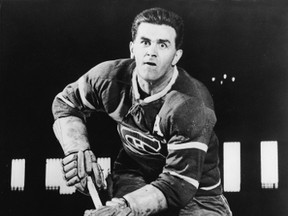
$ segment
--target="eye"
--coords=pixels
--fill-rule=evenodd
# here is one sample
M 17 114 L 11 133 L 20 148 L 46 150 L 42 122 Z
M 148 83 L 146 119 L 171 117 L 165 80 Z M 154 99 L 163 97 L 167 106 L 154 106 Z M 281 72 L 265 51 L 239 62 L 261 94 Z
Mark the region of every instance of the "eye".
M 168 47 L 166 43 L 160 43 L 159 45 L 161 49 L 166 49 Z
M 150 44 L 150 42 L 146 40 L 142 40 L 141 43 L 142 44 L 145 46 L 149 46 Z

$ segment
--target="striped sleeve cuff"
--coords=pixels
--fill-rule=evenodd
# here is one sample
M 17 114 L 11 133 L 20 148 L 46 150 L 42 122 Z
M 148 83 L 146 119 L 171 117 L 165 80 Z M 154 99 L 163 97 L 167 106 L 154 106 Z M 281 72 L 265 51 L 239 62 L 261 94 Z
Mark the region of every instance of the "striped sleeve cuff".
M 197 142 L 187 142 L 185 143 L 177 144 L 171 143 L 173 144 L 168 144 L 168 150 L 178 150 L 193 149 L 193 148 L 196 149 L 203 150 L 201 151 L 207 152 L 208 148 L 208 147 L 205 143 Z
M 192 185 L 197 189 L 199 186 L 199 182 L 195 179 L 176 173 L 178 172 L 172 171 L 170 171 L 165 169 L 164 168 L 163 173 L 168 173 L 173 176 L 175 176 L 187 182 Z

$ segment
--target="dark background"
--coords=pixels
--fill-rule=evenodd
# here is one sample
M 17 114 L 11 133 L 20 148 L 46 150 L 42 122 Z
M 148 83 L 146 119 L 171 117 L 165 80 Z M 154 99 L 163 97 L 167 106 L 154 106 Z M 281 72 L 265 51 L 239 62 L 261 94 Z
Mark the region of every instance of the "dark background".
M 288 215 L 287 195 L 288 191 L 288 161 L 286 156 L 288 152 L 288 93 L 287 89 L 288 79 L 288 8 L 284 1 L 262 0 L 231 1 L 185 0 L 155 1 L 149 0 L 96 0 L 92 1 L 58 0 L 2 0 L 0 7 L 0 120 L 0 158 L 1 166 L 0 179 L 1 215 L 82 215 L 85 209 L 93 208 L 91 199 L 78 193 L 72 195 L 60 195 L 57 191 L 45 191 L 45 158 L 59 158 L 64 155 L 52 132 L 53 118 L 51 112 L 51 104 L 54 96 L 70 82 L 75 80 L 82 74 L 101 61 L 125 57 L 129 57 L 130 26 L 135 14 L 149 7 L 158 6 L 173 10 L 183 16 L 186 26 L 185 32 L 184 53 L 179 65 L 184 68 L 192 75 L 206 84 L 214 98 L 218 122 L 215 129 L 221 142 L 220 154 L 222 157 L 222 145 L 224 141 L 241 141 L 241 193 L 225 193 L 235 216 L 273 215 L 282 216 Z M 262 140 L 277 140 L 279 144 L 279 188 L 275 190 L 262 190 L 260 179 L 260 144 Z M 114 123 L 107 117 L 102 114 L 95 116 L 89 121 L 91 140 L 97 143 L 97 156 L 110 156 L 114 158 L 119 147 L 118 137 L 115 133 Z M 11 162 L 12 158 L 26 158 L 26 179 L 24 192 L 10 191 Z M 234 83 L 230 80 L 233 76 L 237 79 Z M 216 77 L 216 81 L 212 82 L 211 77 Z M 227 74 L 227 79 L 223 79 L 223 74 Z

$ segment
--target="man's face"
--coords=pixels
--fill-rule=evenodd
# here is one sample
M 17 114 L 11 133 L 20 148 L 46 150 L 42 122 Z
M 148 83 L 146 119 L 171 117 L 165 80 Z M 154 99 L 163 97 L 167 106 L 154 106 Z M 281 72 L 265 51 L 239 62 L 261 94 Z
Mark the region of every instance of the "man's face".
M 130 52 L 132 57 L 135 57 L 136 65 L 136 70 L 139 76 L 143 79 L 148 82 L 152 82 L 156 81 L 164 76 L 168 71 L 172 69 L 172 65 L 174 65 L 178 62 L 182 55 L 182 50 L 176 50 L 175 40 L 176 38 L 176 33 L 175 29 L 169 26 L 165 25 L 161 25 L 146 23 L 141 23 L 138 28 L 137 34 L 135 40 L 132 42 L 130 42 Z

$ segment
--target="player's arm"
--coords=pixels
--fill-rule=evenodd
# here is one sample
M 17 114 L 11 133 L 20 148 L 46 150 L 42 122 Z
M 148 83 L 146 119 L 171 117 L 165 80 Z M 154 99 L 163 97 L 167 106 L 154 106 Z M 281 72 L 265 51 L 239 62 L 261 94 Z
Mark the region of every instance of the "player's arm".
M 93 152 L 91 151 L 86 127 L 85 120 L 88 114 L 94 111 L 95 107 L 92 102 L 93 92 L 87 75 L 84 75 L 77 81 L 66 86 L 64 90 L 57 95 L 54 100 L 52 106 L 52 110 L 55 120 L 53 127 L 54 132 L 62 148 L 65 155 L 63 162 L 63 170 L 68 186 L 75 185 L 78 190 L 84 193 L 87 193 L 87 175 L 91 175 L 99 188 L 105 187 L 105 183 L 100 167 L 96 162 L 96 158 Z
M 101 189 L 106 187 L 104 179 L 101 168 L 96 162 L 96 158 L 94 154 L 90 149 L 86 127 L 82 120 L 78 117 L 72 116 L 57 119 L 53 126 L 54 132 L 64 152 L 65 156 L 62 161 L 64 176 L 67 181 L 67 185 L 71 186 L 75 185 L 78 190 L 86 194 L 88 193 L 87 186 L 87 175 L 92 176 L 98 188 Z
M 172 132 L 167 145 L 168 153 L 163 171 L 159 176 L 157 180 L 153 181 L 151 184 L 161 190 L 165 196 L 169 207 L 181 208 L 185 206 L 195 195 L 199 187 L 201 177 L 205 159 L 208 151 L 208 146 L 216 120 L 214 111 L 205 105 L 202 101 L 195 98 L 187 98 L 184 103 L 181 103 L 174 108 L 174 112 L 167 116 L 168 121 L 171 120 L 174 124 L 164 124 L 160 121 L 160 126 L 167 137 L 167 131 Z M 169 125 L 166 129 L 165 126 Z

